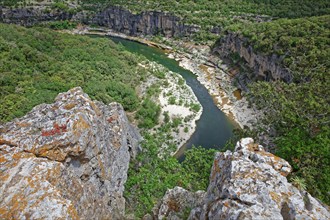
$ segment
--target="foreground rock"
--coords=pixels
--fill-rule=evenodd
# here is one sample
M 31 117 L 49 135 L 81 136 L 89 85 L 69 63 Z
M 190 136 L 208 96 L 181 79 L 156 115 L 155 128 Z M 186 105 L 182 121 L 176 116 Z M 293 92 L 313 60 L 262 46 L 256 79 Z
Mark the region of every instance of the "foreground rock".
M 196 203 L 196 206 L 190 213 L 189 219 L 229 219 L 253 219 L 260 220 L 271 219 L 275 220 L 312 219 L 330 219 L 330 213 L 327 207 L 323 205 L 306 192 L 299 190 L 287 181 L 286 177 L 291 171 L 291 166 L 284 160 L 265 151 L 262 146 L 255 144 L 251 138 L 246 138 L 238 142 L 234 152 L 218 153 L 215 158 L 210 177 L 210 183 L 201 206 Z M 169 212 L 167 207 L 155 217 L 159 219 L 182 219 L 179 210 Z M 170 196 L 178 201 L 188 198 L 185 194 L 179 192 Z M 163 200 L 165 200 L 169 197 L 167 192 Z
M 138 149 L 139 135 L 129 123 L 120 104 L 114 103 L 107 106 L 102 103 L 93 101 L 79 88 L 75 88 L 66 93 L 60 94 L 56 99 L 54 104 L 43 104 L 36 107 L 24 117 L 4 125 L 0 127 L 0 219 L 120 219 L 124 212 L 125 201 L 123 197 L 124 184 L 127 177 L 127 171 L 130 157 L 135 155 Z

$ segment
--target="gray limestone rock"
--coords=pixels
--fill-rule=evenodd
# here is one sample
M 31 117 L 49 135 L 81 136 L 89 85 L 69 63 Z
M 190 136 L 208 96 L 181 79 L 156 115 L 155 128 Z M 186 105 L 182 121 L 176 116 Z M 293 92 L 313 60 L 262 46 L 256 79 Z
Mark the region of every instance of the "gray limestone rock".
M 257 144 L 250 138 L 246 138 L 238 142 L 234 152 L 229 151 L 222 153 L 218 153 L 215 158 L 210 177 L 210 183 L 202 206 L 194 208 L 190 214 L 189 219 L 225 219 L 223 220 L 249 219 L 264 220 L 269 219 L 273 220 L 302 219 L 330 219 L 330 213 L 326 206 L 322 204 L 307 193 L 299 190 L 287 181 L 286 177 L 291 171 L 291 166 L 284 160 L 270 153 L 264 151 L 263 147 Z
M 250 44 L 248 45 L 247 39 L 238 34 L 234 33 L 229 33 L 218 41 L 213 49 L 213 53 L 216 53 L 223 57 L 227 57 L 231 53 L 238 53 L 239 56 L 246 61 L 247 65 L 252 69 L 255 75 L 251 76 L 242 76 L 238 75 L 237 77 L 241 82 L 242 85 L 247 84 L 250 80 L 254 80 L 254 78 L 258 78 L 269 81 L 276 80 L 282 80 L 286 82 L 290 83 L 293 79 L 292 73 L 286 68 L 281 65 L 282 57 L 274 54 L 270 56 L 255 52 Z M 247 83 L 243 82 L 247 80 Z
M 192 208 L 202 205 L 205 194 L 205 191 L 190 192 L 180 187 L 176 187 L 173 189 L 168 190 L 158 206 L 153 209 L 155 219 L 163 219 L 174 220 L 187 218 Z
M 116 103 L 112 103 L 108 105 L 92 100 L 79 88 L 75 88 L 67 92 L 59 94 L 53 104 L 44 104 L 37 106 L 25 116 L 0 126 L 0 219 L 121 219 L 124 213 L 125 201 L 123 194 L 130 158 L 135 156 L 139 148 L 140 135 L 128 121 L 122 106 Z

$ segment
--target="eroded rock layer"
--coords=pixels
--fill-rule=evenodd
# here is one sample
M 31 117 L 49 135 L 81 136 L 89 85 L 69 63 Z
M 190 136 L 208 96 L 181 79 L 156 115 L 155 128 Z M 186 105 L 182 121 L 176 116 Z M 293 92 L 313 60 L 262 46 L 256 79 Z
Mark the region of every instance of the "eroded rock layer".
M 23 118 L 17 119 L 0 127 L 0 219 L 118 219 L 124 214 L 125 202 L 123 196 L 124 184 L 127 178 L 127 173 L 130 157 L 135 155 L 139 147 L 138 143 L 140 138 L 139 134 L 130 124 L 121 105 L 114 103 L 108 105 L 92 100 L 79 88 L 75 88 L 59 95 L 53 104 L 44 104 L 37 106 Z

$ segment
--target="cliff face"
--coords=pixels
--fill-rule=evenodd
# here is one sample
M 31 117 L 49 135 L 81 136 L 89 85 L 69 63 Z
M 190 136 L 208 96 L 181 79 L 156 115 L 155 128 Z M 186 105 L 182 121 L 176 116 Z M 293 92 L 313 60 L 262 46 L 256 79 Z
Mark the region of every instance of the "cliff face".
M 273 219 L 279 220 L 308 219 L 330 219 L 330 214 L 329 210 L 306 192 L 299 190 L 287 181 L 286 177 L 291 171 L 291 166 L 284 160 L 265 151 L 262 146 L 255 144 L 251 138 L 246 138 L 238 142 L 234 152 L 217 153 L 211 172 L 210 179 L 210 183 L 206 193 L 201 202 L 202 193 L 189 194 L 180 192 L 185 190 L 169 190 L 163 200 L 161 211 L 155 213 L 156 217 L 161 218 L 165 216 L 169 219 L 178 219 L 183 213 L 188 204 L 179 201 L 190 201 L 189 206 L 194 208 L 190 213 L 189 219 Z M 196 198 L 194 201 L 190 198 Z
M 162 12 L 143 12 L 139 14 L 134 14 L 129 11 L 117 6 L 110 6 L 104 10 L 96 13 L 92 16 L 86 14 L 88 13 L 81 12 L 74 15 L 69 13 L 58 10 L 53 10 L 49 11 L 42 7 L 21 8 L 13 9 L 2 7 L 0 7 L 0 22 L 9 23 L 13 23 L 27 26 L 31 26 L 41 22 L 60 20 L 70 20 L 107 27 L 117 32 L 132 36 L 155 35 L 160 34 L 167 37 L 171 37 L 178 36 L 182 37 L 189 36 L 199 31 L 199 27 L 194 25 L 187 25 L 178 17 Z
M 130 157 L 135 156 L 139 147 L 138 142 L 140 137 L 136 130 L 131 126 L 126 117 L 122 106 L 116 103 L 112 103 L 108 106 L 96 101 L 92 101 L 79 87 L 58 95 L 54 104 L 44 104 L 37 106 L 23 118 L 17 119 L 0 127 L 0 219 L 7 219 L 117 219 L 124 214 L 125 202 L 123 196 L 124 184 L 127 178 L 127 173 Z
M 90 22 L 98 25 L 107 27 L 116 31 L 122 33 L 133 36 L 146 35 L 155 35 L 159 34 L 163 35 L 167 37 L 179 36 L 181 37 L 188 36 L 199 31 L 199 27 L 192 25 L 185 25 L 179 18 L 172 15 L 161 12 L 143 12 L 139 14 L 134 14 L 127 10 L 123 9 L 119 7 L 114 6 L 106 9 L 98 14 L 92 18 Z
M 41 22 L 51 21 L 62 20 L 68 20 L 72 19 L 73 15 L 69 13 L 56 10 L 49 11 L 42 7 L 25 8 L 21 8 L 13 9 L 2 7 L 0 5 L 0 22 L 6 23 L 10 23 L 27 26 L 31 26 L 37 24 Z
M 248 45 L 247 39 L 237 34 L 233 33 L 229 33 L 218 41 L 213 49 L 213 53 L 218 54 L 222 57 L 227 57 L 231 53 L 237 53 L 247 64 L 253 71 L 254 75 L 250 76 L 248 80 L 253 80 L 258 79 L 270 81 L 277 80 L 282 80 L 288 83 L 292 81 L 292 75 L 288 69 L 284 68 L 281 64 L 282 57 L 275 55 L 269 56 L 258 53 L 254 51 L 251 45 Z M 247 83 L 242 82 L 243 85 Z

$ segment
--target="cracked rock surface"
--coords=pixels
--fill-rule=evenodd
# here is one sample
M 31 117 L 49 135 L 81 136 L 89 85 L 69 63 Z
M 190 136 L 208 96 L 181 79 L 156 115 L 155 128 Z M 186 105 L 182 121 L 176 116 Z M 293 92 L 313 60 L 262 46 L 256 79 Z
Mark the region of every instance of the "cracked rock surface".
M 112 103 L 108 105 L 92 100 L 79 88 L 74 88 L 67 92 L 59 94 L 53 104 L 44 104 L 37 106 L 25 116 L 0 126 L 0 219 L 119 219 L 124 215 L 125 202 L 123 194 L 130 158 L 135 156 L 139 147 L 140 134 L 130 124 L 121 105 L 116 103 Z
M 270 153 L 264 151 L 263 147 L 257 144 L 250 138 L 246 138 L 238 142 L 234 152 L 217 153 L 215 158 L 210 177 L 210 183 L 202 206 L 197 207 L 192 210 L 188 219 L 254 219 L 259 220 L 270 219 L 278 220 L 309 219 L 330 219 L 330 213 L 326 206 L 323 205 L 306 192 L 299 190 L 287 181 L 286 177 L 291 171 L 291 167 L 288 162 Z

